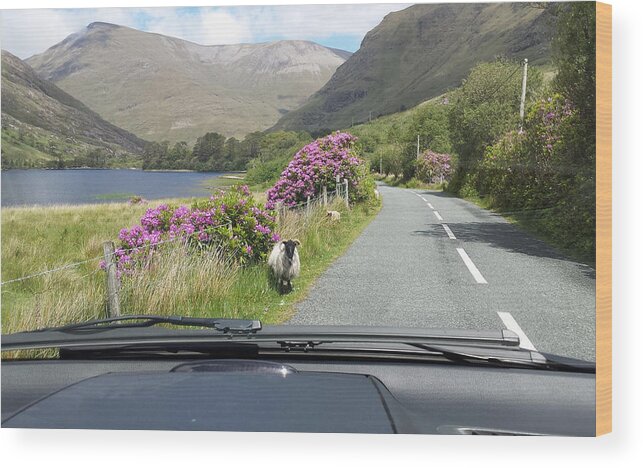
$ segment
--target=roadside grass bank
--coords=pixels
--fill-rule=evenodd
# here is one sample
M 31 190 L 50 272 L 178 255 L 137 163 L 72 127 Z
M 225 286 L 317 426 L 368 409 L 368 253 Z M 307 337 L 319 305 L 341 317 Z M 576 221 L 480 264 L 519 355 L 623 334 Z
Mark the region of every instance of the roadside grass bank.
M 567 257 L 577 262 L 585 264 L 595 269 L 595 258 L 585 250 L 574 247 L 575 239 L 574 233 L 558 228 L 556 218 L 550 214 L 550 208 L 516 211 L 504 210 L 496 207 L 492 198 L 488 196 L 474 196 L 470 194 L 466 196 L 458 197 L 476 204 L 480 207 L 498 214 L 511 223 L 517 226 L 536 238 L 544 242 L 553 247 Z M 458 196 L 449 192 L 444 192 L 455 197 Z
M 357 204 L 348 211 L 341 200 L 335 200 L 327 207 L 314 207 L 307 217 L 304 211 L 288 211 L 279 223 L 278 232 L 285 238 L 298 238 L 302 243 L 300 250 L 302 273 L 294 282 L 294 291 L 287 295 L 280 295 L 270 280 L 266 263 L 242 267 L 212 255 L 194 255 L 178 244 L 166 244 L 151 269 L 121 278 L 120 302 L 122 314 L 147 314 L 201 316 L 239 318 L 259 318 L 265 323 L 278 324 L 291 317 L 295 303 L 304 298 L 313 283 L 332 261 L 342 254 L 379 211 L 381 204 Z M 116 238 L 121 227 L 135 225 L 148 207 L 158 205 L 159 201 L 149 205 L 132 205 L 125 203 L 27 208 L 7 208 L 2 210 L 2 282 L 71 263 L 92 259 L 87 262 L 69 269 L 2 286 L 2 334 L 106 317 L 105 273 L 98 267 L 103 241 Z M 341 220 L 333 222 L 326 214 L 327 208 L 341 212 Z M 172 204 L 189 204 L 190 199 L 165 200 Z

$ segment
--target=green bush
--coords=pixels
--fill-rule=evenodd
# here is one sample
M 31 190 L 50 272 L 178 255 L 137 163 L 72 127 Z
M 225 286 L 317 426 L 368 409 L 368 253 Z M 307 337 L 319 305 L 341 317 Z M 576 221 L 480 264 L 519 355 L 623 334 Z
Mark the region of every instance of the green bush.
M 584 168 L 575 163 L 579 122 L 577 110 L 562 95 L 556 95 L 530 105 L 522 134 L 516 131 L 508 132 L 493 145 L 487 148 L 483 159 L 478 168 L 475 186 L 479 194 L 488 196 L 493 207 L 514 212 L 563 247 L 572 248 L 591 260 L 594 254 L 595 230 L 594 174 L 590 166 Z M 463 187 L 459 190 L 472 192 L 470 187 Z

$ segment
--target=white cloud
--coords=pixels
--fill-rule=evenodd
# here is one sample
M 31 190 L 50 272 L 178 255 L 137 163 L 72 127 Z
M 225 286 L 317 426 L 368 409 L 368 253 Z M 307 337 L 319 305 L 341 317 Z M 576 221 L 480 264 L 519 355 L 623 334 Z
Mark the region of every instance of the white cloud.
M 202 44 L 223 44 L 264 41 L 276 39 L 303 39 L 317 41 L 336 35 L 362 37 L 380 22 L 387 13 L 405 8 L 405 4 L 349 4 L 345 5 L 313 5 L 206 7 L 196 9 L 174 8 L 112 8 L 2 10 L 2 47 L 24 59 L 43 51 L 94 21 L 103 21 L 181 38 Z
M 188 14 L 176 9 L 167 10 L 163 9 L 155 9 L 145 10 L 148 17 L 145 30 L 188 40 L 202 44 L 225 44 L 245 42 L 249 42 L 253 40 L 252 26 L 244 17 L 239 18 L 232 14 L 226 9 L 201 8 L 197 14 Z
M 2 48 L 8 50 L 19 57 L 24 58 L 43 51 L 62 40 L 69 35 L 82 29 L 90 23 L 97 20 L 120 24 L 126 24 L 130 18 L 126 9 L 114 8 L 106 8 L 102 9 L 71 9 L 67 10 L 61 9 L 4 10 L 0 12 L 2 20 Z

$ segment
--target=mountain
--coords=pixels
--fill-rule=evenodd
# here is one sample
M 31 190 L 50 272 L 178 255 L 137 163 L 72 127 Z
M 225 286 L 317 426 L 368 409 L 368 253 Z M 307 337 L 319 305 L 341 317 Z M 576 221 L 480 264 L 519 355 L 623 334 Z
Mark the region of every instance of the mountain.
M 61 88 L 87 104 L 107 120 L 148 140 L 192 141 L 207 132 L 213 131 L 236 137 L 274 125 L 283 114 L 299 106 L 312 94 L 323 86 L 350 53 L 327 48 L 309 41 L 280 41 L 267 43 L 206 46 L 175 38 L 106 23 L 91 23 L 86 29 L 69 37 L 40 54 L 26 60 L 42 77 L 53 81 Z
M 418 4 L 398 12 L 389 13 L 376 28 L 367 33 L 359 49 L 337 70 L 328 83 L 310 98 L 302 107 L 285 115 L 273 128 L 315 131 L 322 129 L 336 129 L 350 126 L 352 122 L 362 122 L 378 115 L 392 113 L 415 105 L 460 85 L 470 69 L 479 62 L 492 60 L 499 56 L 517 59 L 528 58 L 531 65 L 545 64 L 549 59 L 553 26 L 548 10 L 523 3 L 455 4 Z
M 3 161 L 13 161 L 15 165 L 23 165 L 26 159 L 45 160 L 54 158 L 52 153 L 64 153 L 65 157 L 82 156 L 88 151 L 97 148 L 105 149 L 110 154 L 141 154 L 145 142 L 134 135 L 104 120 L 82 103 L 47 80 L 41 79 L 31 67 L 17 57 L 3 50 L 1 54 L 2 77 L 1 82 L 2 151 Z

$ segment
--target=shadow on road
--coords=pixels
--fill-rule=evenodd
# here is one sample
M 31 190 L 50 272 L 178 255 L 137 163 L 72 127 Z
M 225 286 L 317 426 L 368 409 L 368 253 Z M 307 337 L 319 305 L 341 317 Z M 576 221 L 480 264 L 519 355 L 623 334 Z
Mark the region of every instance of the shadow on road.
M 539 240 L 507 223 L 479 222 L 469 223 L 447 223 L 459 241 L 473 243 L 483 243 L 507 251 L 514 252 L 536 257 L 569 261 L 573 261 L 543 241 Z M 429 225 L 427 230 L 414 231 L 414 234 L 447 239 L 446 235 L 440 224 Z M 586 265 L 578 264 L 584 275 L 595 280 L 595 270 Z
M 462 200 L 462 199 L 449 192 L 444 191 L 440 190 L 429 190 L 422 189 L 422 190 L 417 192 L 418 194 L 423 195 L 428 195 L 435 196 L 443 198 L 449 198 Z

